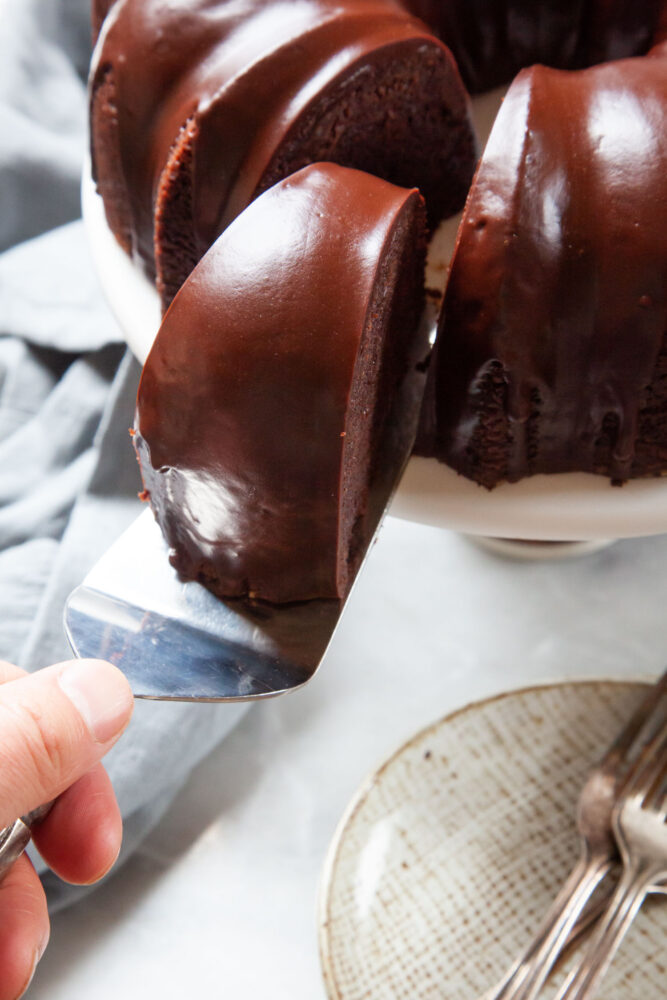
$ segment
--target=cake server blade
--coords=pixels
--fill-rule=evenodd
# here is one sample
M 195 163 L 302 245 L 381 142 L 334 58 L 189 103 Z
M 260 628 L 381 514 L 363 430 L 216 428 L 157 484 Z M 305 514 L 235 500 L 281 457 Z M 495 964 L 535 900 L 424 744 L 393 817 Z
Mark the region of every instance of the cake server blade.
M 168 562 L 167 547 L 150 509 L 146 509 L 110 548 L 70 596 L 65 607 L 65 631 L 76 656 L 109 659 L 127 675 L 136 697 L 165 700 L 239 701 L 279 695 L 301 686 L 312 677 L 323 657 L 342 610 L 341 600 L 318 600 L 283 606 L 218 599 L 198 583 L 182 583 Z

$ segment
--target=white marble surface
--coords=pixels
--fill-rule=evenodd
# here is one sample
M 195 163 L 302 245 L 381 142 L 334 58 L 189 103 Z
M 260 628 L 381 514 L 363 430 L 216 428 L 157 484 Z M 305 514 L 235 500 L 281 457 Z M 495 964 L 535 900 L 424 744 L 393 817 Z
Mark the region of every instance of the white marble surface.
M 661 671 L 667 648 L 667 536 L 628 540 L 578 560 L 538 563 L 513 562 L 491 554 L 451 532 L 391 519 L 385 524 L 321 671 L 304 691 L 253 707 L 237 729 L 200 768 L 141 852 L 86 900 L 55 918 L 51 943 L 28 995 L 33 1000 L 134 1000 L 139 998 L 228 997 L 238 1000 L 323 1000 L 316 934 L 316 905 L 321 866 L 340 814 L 362 778 L 414 730 L 463 704 L 506 689 L 568 677 L 648 677 Z

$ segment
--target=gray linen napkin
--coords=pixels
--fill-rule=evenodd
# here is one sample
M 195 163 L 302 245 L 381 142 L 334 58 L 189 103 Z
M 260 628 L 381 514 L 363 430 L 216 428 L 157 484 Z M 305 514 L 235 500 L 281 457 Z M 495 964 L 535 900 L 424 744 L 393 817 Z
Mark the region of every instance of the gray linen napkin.
M 0 357 L 0 657 L 32 670 L 71 656 L 62 628 L 63 601 L 99 556 L 140 511 L 138 470 L 129 440 L 139 370 L 105 304 L 91 264 L 80 216 L 79 184 L 86 139 L 86 72 L 89 59 L 89 0 L 4 0 L 0 31 L 0 237 Z M 137 703 L 131 727 L 106 760 L 124 817 L 123 861 L 156 823 L 196 763 L 210 751 L 242 713 L 238 706 Z M 82 893 L 47 872 L 43 875 L 52 910 L 75 899 Z

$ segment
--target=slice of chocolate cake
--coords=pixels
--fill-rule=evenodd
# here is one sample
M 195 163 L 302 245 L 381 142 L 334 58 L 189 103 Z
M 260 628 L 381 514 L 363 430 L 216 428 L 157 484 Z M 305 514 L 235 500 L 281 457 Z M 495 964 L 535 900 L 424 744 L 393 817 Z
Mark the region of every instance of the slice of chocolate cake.
M 375 527 L 369 515 L 369 495 L 398 387 L 428 347 L 417 331 L 423 303 L 423 272 L 426 240 L 423 201 L 418 192 L 401 189 L 367 174 L 330 164 L 318 164 L 299 171 L 262 194 L 223 232 L 189 277 L 169 308 L 143 371 L 138 397 L 134 440 L 148 498 L 171 549 L 171 560 L 184 580 L 199 580 L 219 596 L 246 596 L 280 602 L 346 595 Z

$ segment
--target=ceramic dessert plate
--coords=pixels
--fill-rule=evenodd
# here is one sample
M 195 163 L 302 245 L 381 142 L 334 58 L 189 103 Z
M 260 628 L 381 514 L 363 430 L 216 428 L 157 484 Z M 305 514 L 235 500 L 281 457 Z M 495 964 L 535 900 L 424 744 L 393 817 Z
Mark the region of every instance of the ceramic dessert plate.
M 578 855 L 574 815 L 577 798 L 586 774 L 628 718 L 645 689 L 641 684 L 597 681 L 527 689 L 476 704 L 443 719 L 410 739 L 363 784 L 342 820 L 329 851 L 321 886 L 319 933 L 323 973 L 329 1000 L 474 1000 L 495 984 L 525 945 Z M 649 900 L 630 931 L 604 983 L 604 1000 L 660 1000 L 664 997 L 667 906 L 662 895 Z M 560 985 L 577 954 L 569 954 L 550 980 Z

